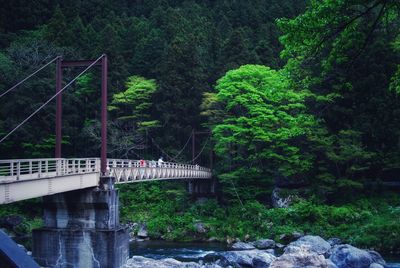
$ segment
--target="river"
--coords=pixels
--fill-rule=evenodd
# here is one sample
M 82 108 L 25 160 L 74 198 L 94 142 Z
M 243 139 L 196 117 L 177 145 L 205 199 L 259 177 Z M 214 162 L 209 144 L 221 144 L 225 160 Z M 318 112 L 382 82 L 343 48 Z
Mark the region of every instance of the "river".
M 141 242 L 135 242 L 131 243 L 130 248 L 130 256 L 137 255 L 155 259 L 172 258 L 176 259 L 180 261 L 194 261 L 196 262 L 203 259 L 207 254 L 217 252 L 225 251 L 229 250 L 226 244 L 220 243 L 182 242 L 156 241 L 143 241 Z M 387 268 L 400 268 L 400 256 L 383 256 L 387 263 Z

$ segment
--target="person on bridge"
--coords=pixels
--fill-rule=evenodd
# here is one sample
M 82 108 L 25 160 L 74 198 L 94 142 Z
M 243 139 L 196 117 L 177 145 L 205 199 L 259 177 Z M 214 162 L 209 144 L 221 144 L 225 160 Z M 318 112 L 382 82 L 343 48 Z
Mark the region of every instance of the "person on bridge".
M 158 166 L 161 167 L 162 167 L 164 160 L 163 162 L 163 157 L 161 156 L 158 160 Z
M 139 161 L 140 167 L 145 167 L 146 165 L 146 164 L 145 160 L 142 159 Z

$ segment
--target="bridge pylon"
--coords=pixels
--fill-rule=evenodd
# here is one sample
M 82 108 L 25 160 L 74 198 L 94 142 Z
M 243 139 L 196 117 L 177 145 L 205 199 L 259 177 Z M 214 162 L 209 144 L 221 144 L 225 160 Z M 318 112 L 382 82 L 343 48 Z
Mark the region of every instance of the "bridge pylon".
M 119 195 L 118 190 L 113 188 L 112 178 L 101 178 L 102 183 L 99 187 L 67 192 L 43 197 L 44 215 L 44 227 L 39 229 L 33 230 L 33 256 L 40 265 L 46 267 L 119 267 L 123 266 L 129 256 L 129 242 L 128 233 L 125 227 L 121 226 L 119 222 Z

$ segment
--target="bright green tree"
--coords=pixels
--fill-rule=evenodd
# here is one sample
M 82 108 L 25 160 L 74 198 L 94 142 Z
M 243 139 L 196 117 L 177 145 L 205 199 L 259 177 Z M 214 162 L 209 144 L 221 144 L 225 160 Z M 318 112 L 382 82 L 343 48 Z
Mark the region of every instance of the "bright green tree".
M 210 117 L 216 154 L 223 160 L 219 178 L 225 185 L 225 189 L 228 193 L 235 194 L 236 188 L 240 188 L 239 193 L 246 198 L 257 196 L 268 190 L 274 176 L 283 176 L 295 179 L 301 178 L 312 167 L 313 157 L 307 151 L 306 143 L 313 128 L 317 126 L 317 122 L 313 116 L 308 113 L 304 102 L 308 95 L 307 91 L 295 91 L 291 89 L 290 81 L 284 71 L 276 71 L 265 66 L 257 65 L 245 65 L 237 69 L 227 72 L 225 76 L 218 80 L 215 93 L 206 93 L 203 105 L 205 109 L 204 114 Z
M 151 120 L 152 97 L 157 88 L 156 80 L 148 79 L 138 76 L 130 76 L 126 83 L 126 90 L 113 95 L 113 99 L 109 108 L 112 111 L 116 111 L 119 120 L 127 121 L 125 120 L 134 121 L 139 131 L 143 131 L 149 128 L 157 127 L 160 123 L 156 120 Z

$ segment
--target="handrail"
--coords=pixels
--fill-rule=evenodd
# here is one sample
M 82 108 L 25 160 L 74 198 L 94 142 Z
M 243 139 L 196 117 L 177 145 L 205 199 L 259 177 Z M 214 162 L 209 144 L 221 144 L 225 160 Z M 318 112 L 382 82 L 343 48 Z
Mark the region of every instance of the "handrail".
M 0 183 L 10 183 L 22 180 L 30 180 L 59 177 L 71 175 L 93 173 L 100 173 L 100 158 L 75 158 L 71 159 L 63 158 L 42 158 L 40 159 L 16 159 L 0 160 Z M 117 183 L 130 182 L 140 180 L 175 179 L 204 179 L 211 178 L 211 170 L 197 165 L 192 165 L 169 162 L 160 162 L 152 160 L 137 160 L 115 159 L 107 159 L 107 176 L 114 177 Z

